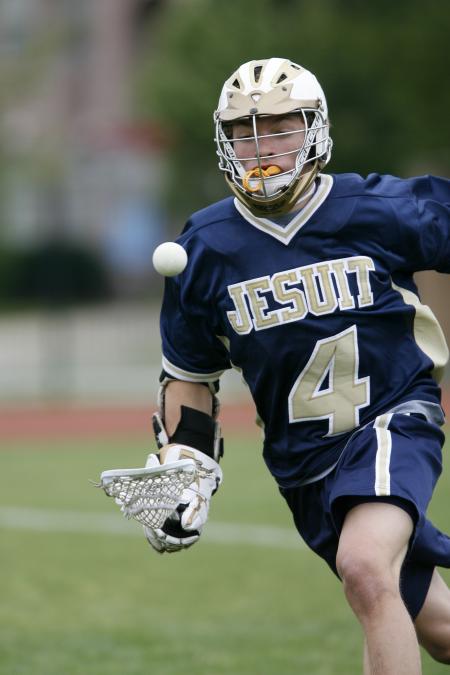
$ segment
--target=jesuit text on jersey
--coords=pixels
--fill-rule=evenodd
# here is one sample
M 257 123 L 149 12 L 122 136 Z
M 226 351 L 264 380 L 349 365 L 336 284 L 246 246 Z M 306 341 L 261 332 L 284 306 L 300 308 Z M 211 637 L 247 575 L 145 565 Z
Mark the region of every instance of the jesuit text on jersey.
M 235 332 L 242 335 L 247 334 L 254 330 L 261 330 L 303 319 L 308 313 L 318 316 L 332 313 L 338 309 L 343 310 L 353 309 L 356 305 L 362 308 L 373 304 L 373 296 L 370 280 L 370 272 L 376 269 L 371 257 L 357 256 L 318 263 L 279 272 L 271 276 L 263 276 L 228 286 L 228 292 L 236 310 L 227 312 L 228 319 Z

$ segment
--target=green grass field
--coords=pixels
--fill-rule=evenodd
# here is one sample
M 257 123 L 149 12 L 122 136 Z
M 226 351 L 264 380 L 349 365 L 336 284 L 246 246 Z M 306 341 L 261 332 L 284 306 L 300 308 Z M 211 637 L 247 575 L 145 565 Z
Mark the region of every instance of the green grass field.
M 120 441 L 11 443 L 0 452 L 1 477 L 0 512 L 1 540 L 0 675 L 337 675 L 361 674 L 361 631 L 343 599 L 341 586 L 320 560 L 294 539 L 289 513 L 265 469 L 255 438 L 228 438 L 224 463 L 225 481 L 212 506 L 210 522 L 203 541 L 182 554 L 158 556 L 139 534 L 139 526 L 124 520 L 113 502 L 89 484 L 105 468 L 141 465 L 149 441 L 127 443 Z M 431 513 L 438 527 L 449 529 L 450 473 L 447 469 L 436 494 Z M 448 670 L 424 655 L 424 674 L 443 675 Z M 238 540 L 249 524 L 261 537 L 248 544 Z M 227 532 L 226 542 L 220 543 L 219 536 Z M 277 534 L 280 546 L 270 542 Z

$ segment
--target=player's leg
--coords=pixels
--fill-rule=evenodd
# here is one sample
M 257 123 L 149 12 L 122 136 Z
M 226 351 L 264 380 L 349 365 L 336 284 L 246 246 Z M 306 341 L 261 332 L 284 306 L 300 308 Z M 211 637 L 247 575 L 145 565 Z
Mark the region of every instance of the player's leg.
M 363 675 L 371 675 L 371 669 L 370 665 L 368 652 L 367 641 L 368 640 L 364 639 L 363 660 Z
M 399 581 L 401 568 L 413 529 L 413 521 L 407 512 L 393 504 L 369 502 L 354 507 L 346 515 L 341 533 L 336 561 L 338 571 L 343 581 L 347 600 L 362 625 L 367 643 L 369 675 L 419 675 L 421 671 L 419 648 L 414 626 L 400 594 Z
M 420 643 L 435 660 L 446 664 L 450 664 L 450 590 L 436 569 L 435 569 L 427 596 L 423 606 L 418 615 L 415 621 L 415 626 L 418 638 Z

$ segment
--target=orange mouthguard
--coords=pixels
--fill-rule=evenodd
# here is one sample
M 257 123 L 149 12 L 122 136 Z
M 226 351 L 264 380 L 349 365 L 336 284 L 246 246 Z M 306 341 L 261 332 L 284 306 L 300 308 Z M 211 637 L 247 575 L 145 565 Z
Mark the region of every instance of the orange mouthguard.
M 250 185 L 249 180 L 250 178 L 259 177 L 268 177 L 279 174 L 282 171 L 280 167 L 276 165 L 271 165 L 266 168 L 261 170 L 257 167 L 251 170 L 246 172 L 242 180 L 242 184 L 244 189 L 250 192 L 255 192 L 261 189 L 262 185 L 262 181 L 258 181 L 258 183 L 253 187 Z

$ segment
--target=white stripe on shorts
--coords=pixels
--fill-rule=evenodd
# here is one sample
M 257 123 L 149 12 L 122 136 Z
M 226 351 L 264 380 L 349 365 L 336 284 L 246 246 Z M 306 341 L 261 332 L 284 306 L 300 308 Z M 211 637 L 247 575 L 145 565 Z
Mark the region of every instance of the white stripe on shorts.
M 392 417 L 392 413 L 387 413 L 377 417 L 373 425 L 375 429 L 377 438 L 377 450 L 375 464 L 375 484 L 374 488 L 376 496 L 385 496 L 390 495 L 390 463 L 392 444 L 392 438 L 391 433 L 388 429 Z

